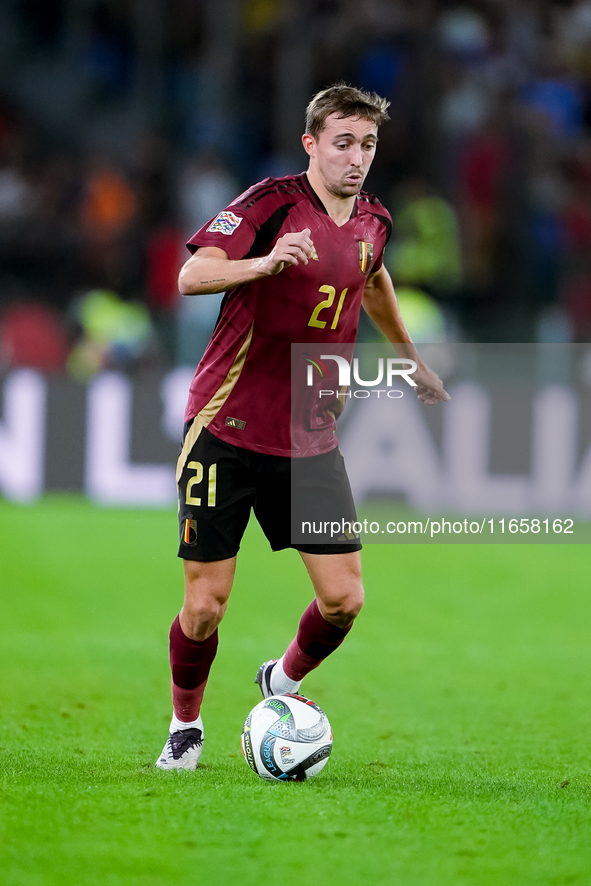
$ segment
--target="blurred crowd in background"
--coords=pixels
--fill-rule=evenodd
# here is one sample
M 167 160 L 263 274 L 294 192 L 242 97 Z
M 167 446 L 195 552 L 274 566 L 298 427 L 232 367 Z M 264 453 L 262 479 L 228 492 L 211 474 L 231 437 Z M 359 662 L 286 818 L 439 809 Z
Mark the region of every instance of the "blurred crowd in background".
M 203 350 L 218 311 L 220 296 L 181 299 L 176 284 L 186 239 L 249 185 L 264 177 L 303 171 L 307 161 L 300 143 L 305 106 L 314 92 L 340 79 L 389 97 L 391 120 L 381 129 L 378 153 L 366 185 L 390 210 L 396 222 L 386 258 L 409 326 L 417 341 L 588 341 L 591 335 L 591 0 L 484 0 L 475 3 L 417 0 L 0 0 L 0 370 L 25 364 L 87 380 L 100 369 L 194 364 Z M 367 320 L 359 330 L 364 341 L 377 335 Z

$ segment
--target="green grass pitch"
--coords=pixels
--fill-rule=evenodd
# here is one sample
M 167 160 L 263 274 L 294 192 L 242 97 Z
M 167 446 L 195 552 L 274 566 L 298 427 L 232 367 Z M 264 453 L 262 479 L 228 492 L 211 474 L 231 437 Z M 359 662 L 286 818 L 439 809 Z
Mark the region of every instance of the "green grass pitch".
M 241 553 L 232 601 L 220 633 L 220 649 L 205 697 L 206 748 L 197 773 L 160 773 L 152 765 L 165 739 L 170 713 L 166 631 L 181 602 L 181 565 L 175 556 L 176 530 L 173 512 L 100 510 L 78 499 L 56 499 L 25 508 L 0 503 L 0 671 L 0 882 L 9 886 L 172 886 L 177 883 L 258 885 L 263 883 L 390 884 L 401 886 L 591 884 L 591 672 L 589 556 L 586 546 L 367 546 L 363 554 L 368 603 L 346 644 L 305 682 L 304 691 L 326 709 L 334 730 L 334 751 L 323 773 L 306 784 L 270 784 L 256 778 L 242 759 L 239 739 L 243 718 L 259 699 L 253 679 L 261 660 L 282 653 L 311 594 L 296 552 L 271 555 L 257 527 L 251 525 Z

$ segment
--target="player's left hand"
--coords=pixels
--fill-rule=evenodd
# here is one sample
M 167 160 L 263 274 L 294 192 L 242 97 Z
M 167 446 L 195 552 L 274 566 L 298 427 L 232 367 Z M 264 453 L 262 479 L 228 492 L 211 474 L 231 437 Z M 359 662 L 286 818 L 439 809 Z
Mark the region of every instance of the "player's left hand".
M 433 405 L 439 402 L 446 402 L 450 400 L 450 396 L 445 390 L 442 382 L 438 375 L 425 364 L 420 361 L 417 370 L 411 376 L 417 385 L 416 392 L 418 399 L 427 405 Z

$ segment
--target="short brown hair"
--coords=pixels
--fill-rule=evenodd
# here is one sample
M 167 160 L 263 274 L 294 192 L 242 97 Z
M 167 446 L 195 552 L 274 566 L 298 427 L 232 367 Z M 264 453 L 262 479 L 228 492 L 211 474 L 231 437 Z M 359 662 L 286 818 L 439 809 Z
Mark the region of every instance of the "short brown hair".
M 353 117 L 370 120 L 378 126 L 389 118 L 387 112 L 390 102 L 376 93 L 371 93 L 349 86 L 343 82 L 339 82 L 330 87 L 319 92 L 312 98 L 306 110 L 306 133 L 317 139 L 319 135 L 325 127 L 327 116 L 336 113 L 341 118 Z

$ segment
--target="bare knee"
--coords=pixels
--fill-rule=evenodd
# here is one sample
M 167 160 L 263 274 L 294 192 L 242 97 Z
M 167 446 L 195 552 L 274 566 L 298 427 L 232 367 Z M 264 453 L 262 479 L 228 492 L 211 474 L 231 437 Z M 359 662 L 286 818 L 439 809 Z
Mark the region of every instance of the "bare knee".
M 327 621 L 343 629 L 349 627 L 361 610 L 364 600 L 364 593 L 361 572 L 361 560 L 358 552 L 344 554 L 324 555 L 301 554 L 313 583 L 320 612 Z
M 183 606 L 180 615 L 180 623 L 185 636 L 198 641 L 206 640 L 215 630 L 225 614 L 232 585 L 235 567 L 235 557 L 230 560 L 207 563 L 184 560 L 185 578 L 185 594 Z
M 197 603 L 186 599 L 180 613 L 180 623 L 184 634 L 191 639 L 202 641 L 208 638 L 216 629 L 224 616 L 227 606 L 227 601 L 221 601 L 213 595 L 200 599 Z
M 333 596 L 324 595 L 323 599 L 318 598 L 318 605 L 321 613 L 326 620 L 340 628 L 344 629 L 350 626 L 361 611 L 364 601 L 364 593 L 361 581 L 357 587 L 348 589 L 347 591 L 341 594 Z

